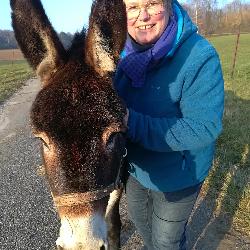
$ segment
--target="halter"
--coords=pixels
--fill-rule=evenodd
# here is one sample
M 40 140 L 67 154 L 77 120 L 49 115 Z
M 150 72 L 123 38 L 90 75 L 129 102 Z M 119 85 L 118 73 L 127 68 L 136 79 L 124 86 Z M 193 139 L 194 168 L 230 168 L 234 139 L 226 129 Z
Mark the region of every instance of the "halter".
M 84 204 L 99 200 L 107 196 L 112 192 L 117 189 L 119 189 L 123 188 L 123 184 L 121 178 L 121 170 L 123 165 L 123 161 L 124 159 L 127 155 L 127 150 L 125 147 L 125 152 L 121 159 L 116 179 L 113 183 L 102 189 L 95 190 L 82 193 L 72 193 L 55 196 L 52 195 L 54 202 L 57 207 L 70 206 L 74 206 L 82 204 Z

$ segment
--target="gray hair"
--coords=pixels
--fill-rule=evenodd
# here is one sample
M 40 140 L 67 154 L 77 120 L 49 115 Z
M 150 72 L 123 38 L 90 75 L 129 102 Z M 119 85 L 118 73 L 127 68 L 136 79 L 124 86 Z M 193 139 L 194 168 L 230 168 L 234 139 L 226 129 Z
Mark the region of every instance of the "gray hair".
M 172 13 L 172 6 L 173 0 L 163 0 L 163 3 L 166 10 L 171 16 Z

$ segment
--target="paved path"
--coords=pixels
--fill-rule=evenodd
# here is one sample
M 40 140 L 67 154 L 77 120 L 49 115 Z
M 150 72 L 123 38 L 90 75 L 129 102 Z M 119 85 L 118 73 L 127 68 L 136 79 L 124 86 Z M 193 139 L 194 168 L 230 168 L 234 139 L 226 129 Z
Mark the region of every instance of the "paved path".
M 32 136 L 30 132 L 29 121 L 29 113 L 30 107 L 35 95 L 40 88 L 39 82 L 35 79 L 30 79 L 20 91 L 13 95 L 4 105 L 0 106 L 0 250 L 50 250 L 54 248 L 54 244 L 59 230 L 59 222 L 51 200 L 50 194 L 44 177 L 39 175 L 38 169 L 41 163 L 39 143 Z M 246 239 L 230 231 L 230 218 L 217 218 L 213 217 L 213 207 L 210 201 L 200 198 L 192 220 L 189 224 L 188 231 L 188 235 L 189 249 L 213 250 L 217 249 L 221 250 L 250 249 L 250 242 Z M 136 233 L 134 228 L 127 218 L 125 198 L 123 199 L 121 210 L 123 221 L 123 230 L 122 234 L 123 250 L 134 250 L 141 249 L 141 239 Z
M 52 204 L 47 187 L 43 178 L 37 175 L 37 169 L 41 163 L 40 158 L 40 151 L 38 142 L 32 136 L 30 132 L 28 114 L 35 95 L 40 88 L 37 80 L 31 78 L 25 86 L 2 106 L 0 108 L 0 204 L 0 250 L 29 249 L 50 249 L 56 237 L 56 233 L 58 229 L 58 223 L 55 211 Z

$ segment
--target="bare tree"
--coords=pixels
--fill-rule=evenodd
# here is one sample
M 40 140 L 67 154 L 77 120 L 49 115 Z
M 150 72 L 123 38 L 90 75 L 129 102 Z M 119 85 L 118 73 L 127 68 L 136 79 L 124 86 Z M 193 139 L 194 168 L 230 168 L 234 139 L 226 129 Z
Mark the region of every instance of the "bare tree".
M 217 0 L 188 0 L 184 6 L 192 18 L 194 23 L 198 26 L 200 34 L 206 35 L 226 33 L 238 33 L 239 25 L 242 32 L 250 32 L 250 1 L 245 2 L 242 0 L 234 0 L 230 3 L 226 4 L 219 8 Z
M 191 11 L 189 12 L 193 20 L 199 28 L 199 32 L 205 35 L 213 33 L 216 27 L 217 23 L 216 24 L 217 21 L 215 17 L 216 13 L 217 5 L 217 0 L 189 0 L 188 2 L 189 6 L 192 6 Z

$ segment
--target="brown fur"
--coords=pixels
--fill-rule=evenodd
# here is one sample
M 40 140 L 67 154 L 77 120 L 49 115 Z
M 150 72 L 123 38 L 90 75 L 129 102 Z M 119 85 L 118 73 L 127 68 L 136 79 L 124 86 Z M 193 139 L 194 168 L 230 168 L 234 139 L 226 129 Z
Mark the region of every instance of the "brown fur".
M 67 65 L 62 68 L 63 71 L 71 72 L 64 77 L 59 68 L 56 74 L 51 80 L 53 84 L 47 84 L 38 95 L 33 105 L 31 113 L 31 118 L 34 131 L 37 132 L 43 131 L 52 139 L 60 153 L 60 166 L 67 176 L 68 184 L 64 182 L 66 190 L 58 190 L 58 194 L 69 192 L 67 190 L 84 192 L 84 191 L 97 189 L 101 185 L 106 186 L 112 182 L 113 175 L 105 180 L 102 173 L 110 170 L 107 166 L 110 162 L 109 156 L 103 147 L 102 139 L 102 135 L 106 128 L 113 124 L 117 124 L 117 128 L 113 128 L 114 132 L 124 130 L 123 122 L 124 110 L 119 99 L 111 87 L 110 79 L 100 78 L 98 80 L 95 74 L 89 70 L 86 75 L 86 70 L 82 70 L 81 66 L 69 61 Z M 101 176 L 93 176 L 94 169 L 98 168 Z M 60 179 L 61 172 L 49 178 Z M 110 173 L 116 173 L 115 169 L 111 169 Z M 116 166 L 120 164 L 117 161 Z M 88 171 L 92 168 L 92 172 Z
M 43 140 L 43 155 L 46 175 L 48 179 L 53 196 L 57 196 L 75 193 L 82 193 L 102 189 L 115 182 L 125 146 L 125 137 L 121 134 L 126 131 L 123 121 L 126 111 L 124 106 L 112 87 L 112 77 L 126 38 L 126 14 L 123 0 L 98 0 L 93 3 L 88 31 L 83 30 L 80 34 L 76 34 L 71 47 L 65 50 L 50 22 L 39 0 L 11 0 L 13 26 L 18 43 L 23 53 L 40 78 L 43 85 L 42 89 L 37 96 L 31 110 L 31 121 L 34 134 Z M 107 203 L 107 198 L 87 204 L 71 206 L 58 207 L 59 215 L 65 217 L 78 217 L 98 211 L 104 214 Z M 119 197 L 113 207 L 117 210 L 114 214 L 110 213 L 110 224 L 118 219 L 118 224 L 109 229 L 110 243 L 114 250 L 118 248 L 119 240 L 113 237 L 119 237 L 120 220 L 118 214 Z M 112 232 L 112 228 L 118 232 Z

